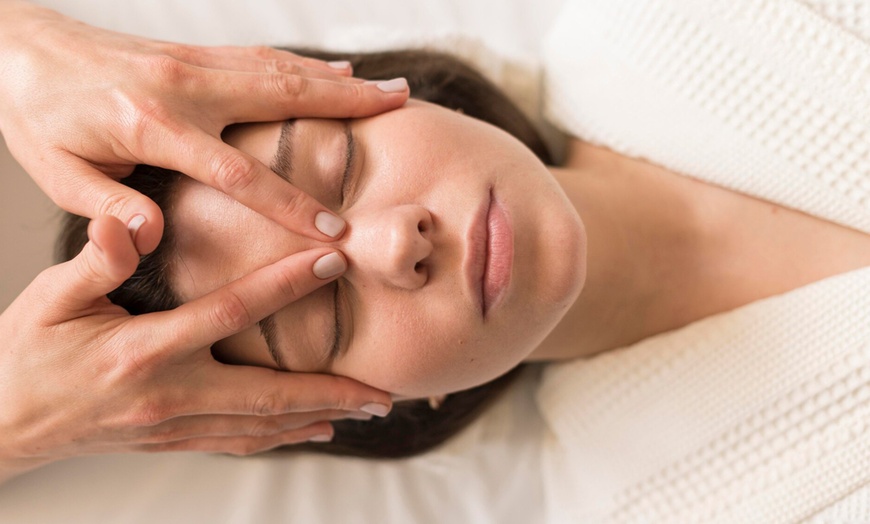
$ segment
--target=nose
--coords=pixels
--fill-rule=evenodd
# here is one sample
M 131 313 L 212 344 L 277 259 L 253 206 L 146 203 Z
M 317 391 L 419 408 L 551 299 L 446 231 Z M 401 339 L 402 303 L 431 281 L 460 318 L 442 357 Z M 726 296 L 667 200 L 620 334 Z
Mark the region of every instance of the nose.
M 349 262 L 349 267 L 346 277 L 352 280 L 374 278 L 392 286 L 404 289 L 416 289 L 423 286 L 428 278 L 430 258 L 433 252 L 433 218 L 427 209 L 421 206 L 407 204 L 384 209 L 377 212 L 358 216 L 347 216 L 348 227 L 343 248 Z

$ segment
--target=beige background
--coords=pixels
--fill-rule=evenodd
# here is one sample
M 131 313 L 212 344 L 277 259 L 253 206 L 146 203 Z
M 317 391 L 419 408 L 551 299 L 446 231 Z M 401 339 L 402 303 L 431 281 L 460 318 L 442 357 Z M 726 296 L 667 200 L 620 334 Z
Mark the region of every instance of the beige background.
M 12 157 L 6 146 L 5 141 L 0 137 L 0 207 L 0 299 L 0 310 L 4 310 L 41 270 L 51 265 L 53 258 L 53 244 L 60 218 L 61 212 L 43 193 Z

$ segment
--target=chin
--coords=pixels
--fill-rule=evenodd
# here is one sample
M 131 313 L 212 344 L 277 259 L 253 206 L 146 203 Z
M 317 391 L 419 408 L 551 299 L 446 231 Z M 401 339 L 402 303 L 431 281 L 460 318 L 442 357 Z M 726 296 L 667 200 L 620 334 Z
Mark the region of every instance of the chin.
M 559 324 L 577 300 L 584 288 L 587 274 L 587 239 L 585 227 L 577 212 L 567 214 L 553 226 L 548 235 L 548 263 L 540 273 L 538 312 L 534 325 L 530 325 L 529 333 L 534 333 L 534 338 L 528 341 L 529 350 L 524 359 L 529 358 Z

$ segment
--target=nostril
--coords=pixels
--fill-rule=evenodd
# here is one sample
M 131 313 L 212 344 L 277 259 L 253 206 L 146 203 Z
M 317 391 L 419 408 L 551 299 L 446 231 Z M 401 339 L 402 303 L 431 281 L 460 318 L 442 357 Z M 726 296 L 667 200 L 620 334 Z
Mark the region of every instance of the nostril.
M 419 262 L 415 264 L 414 269 L 415 272 L 420 273 L 423 269 L 423 265 Z
M 418 222 L 418 227 L 417 225 L 418 232 L 422 232 L 421 233 L 425 231 L 425 226 L 423 222 L 421 221 L 422 222 Z

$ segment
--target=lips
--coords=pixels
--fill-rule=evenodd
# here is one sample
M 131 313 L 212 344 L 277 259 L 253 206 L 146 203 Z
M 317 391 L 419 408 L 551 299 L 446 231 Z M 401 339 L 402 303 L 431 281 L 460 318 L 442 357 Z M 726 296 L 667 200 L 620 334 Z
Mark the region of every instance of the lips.
M 482 317 L 486 319 L 489 312 L 500 303 L 510 282 L 513 258 L 513 237 L 511 225 L 506 211 L 490 190 L 488 196 L 475 214 L 467 239 L 468 252 L 465 267 L 468 284 L 479 305 Z

